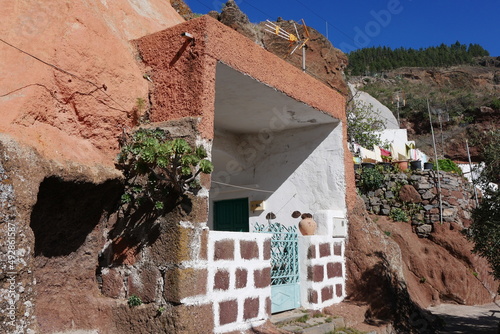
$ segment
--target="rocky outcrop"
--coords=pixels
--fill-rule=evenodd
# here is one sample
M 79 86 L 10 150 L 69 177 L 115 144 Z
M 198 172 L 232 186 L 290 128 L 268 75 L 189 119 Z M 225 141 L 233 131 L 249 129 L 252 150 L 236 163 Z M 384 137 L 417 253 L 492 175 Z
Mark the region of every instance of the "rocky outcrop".
M 95 269 L 99 267 L 99 253 L 104 247 L 108 230 L 114 222 L 112 213 L 116 211 L 122 189 L 122 175 L 113 167 L 119 144 L 118 138 L 124 130 L 135 125 L 148 109 L 149 82 L 145 79 L 130 40 L 164 29 L 184 21 L 167 2 L 158 0 L 132 1 L 96 1 L 78 1 L 10 2 L 3 4 L 0 25 L 0 109 L 2 113 L 0 124 L 0 238 L 2 245 L 0 249 L 0 308 L 11 313 L 0 312 L 0 333 L 50 333 L 80 329 L 108 333 L 144 332 L 157 333 L 166 328 L 182 327 L 178 320 L 186 310 L 167 306 L 161 315 L 156 314 L 158 307 L 152 304 L 133 309 L 129 308 L 125 299 L 115 300 L 102 295 Z M 9 257 L 13 262 L 9 269 L 6 265 Z M 8 239 L 12 249 L 3 246 Z
M 337 90 L 344 95 L 348 95 L 348 89 L 345 81 L 343 72 L 348 63 L 347 56 L 338 49 L 333 46 L 323 35 L 311 27 L 307 27 L 310 35 L 310 39 L 307 44 L 306 51 L 306 72 L 333 89 Z M 265 32 L 265 21 L 256 25 L 251 23 L 248 18 L 239 8 L 234 0 L 229 0 L 223 8 L 221 13 L 217 14 L 212 12 L 210 14 L 226 25 L 236 30 L 271 52 L 282 58 L 296 67 L 302 69 L 302 53 L 299 49 L 291 55 L 292 48 L 287 40 L 278 37 L 271 33 Z M 288 32 L 296 35 L 294 21 L 287 21 L 280 18 L 275 23 Z M 303 26 L 296 23 L 301 39 L 306 38 Z
M 184 21 L 166 1 L 155 0 L 137 1 L 92 1 L 83 2 L 67 1 L 49 1 L 7 2 L 2 8 L 0 24 L 0 50 L 2 57 L 0 64 L 0 108 L 2 115 L 0 122 L 0 132 L 10 134 L 19 141 L 35 148 L 50 159 L 78 162 L 91 165 L 100 164 L 111 166 L 118 147 L 118 137 L 123 129 L 136 123 L 148 107 L 148 81 L 143 78 L 143 71 L 137 64 L 130 40 L 161 30 Z
M 369 306 L 368 315 L 388 321 L 396 321 L 391 315 L 391 304 L 393 308 L 396 302 L 389 297 L 397 290 L 387 281 L 387 277 L 397 278 L 403 285 L 413 306 L 423 308 L 443 302 L 472 305 L 489 303 L 493 301 L 499 285 L 489 273 L 490 268 L 486 260 L 472 253 L 472 245 L 462 232 L 470 223 L 470 213 L 474 206 L 472 189 L 463 178 L 455 174 L 442 172 L 443 225 L 440 222 L 435 173 L 428 171 L 419 171 L 409 175 L 404 173 L 387 174 L 383 186 L 374 191 L 369 191 L 361 196 L 357 206 L 350 214 L 349 241 L 347 247 L 348 295 L 351 299 L 366 302 Z M 408 218 L 408 222 L 394 222 L 387 216 L 394 208 L 402 211 Z M 426 318 L 413 318 L 411 313 L 409 318 L 413 323 L 427 326 L 433 322 Z M 366 207 L 374 213 L 368 214 Z M 379 284 L 385 280 L 386 284 Z
M 405 275 L 405 264 L 401 247 L 392 238 L 388 237 L 378 225 L 375 219 L 367 213 L 363 200 L 359 198 L 349 213 L 349 236 L 346 248 L 347 290 L 347 299 L 353 302 L 367 304 L 367 310 L 365 314 L 365 322 L 376 325 L 392 323 L 397 332 L 411 333 L 420 331 L 424 333 L 434 328 L 433 319 L 410 297 L 408 284 Z

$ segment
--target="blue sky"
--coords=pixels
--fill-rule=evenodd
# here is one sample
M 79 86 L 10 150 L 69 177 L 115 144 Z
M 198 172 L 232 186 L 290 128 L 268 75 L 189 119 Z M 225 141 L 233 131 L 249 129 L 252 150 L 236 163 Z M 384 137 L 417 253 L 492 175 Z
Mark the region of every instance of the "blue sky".
M 474 43 L 480 44 L 494 56 L 500 56 L 500 0 L 350 0 L 337 1 L 333 0 L 235 0 L 241 9 L 247 14 L 252 22 L 256 23 L 267 19 L 274 20 L 280 16 L 284 19 L 303 20 L 308 24 L 326 36 L 328 21 L 328 36 L 333 45 L 345 52 L 364 47 L 377 46 L 424 48 L 428 46 L 436 46 L 444 43 L 449 45 L 458 41 L 465 44 Z M 210 10 L 220 11 L 226 0 L 184 0 L 194 12 L 206 14 Z

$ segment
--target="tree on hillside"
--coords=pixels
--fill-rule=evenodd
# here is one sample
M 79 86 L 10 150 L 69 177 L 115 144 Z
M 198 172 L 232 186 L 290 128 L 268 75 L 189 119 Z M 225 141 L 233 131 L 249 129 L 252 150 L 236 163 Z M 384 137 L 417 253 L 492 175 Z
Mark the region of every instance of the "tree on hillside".
M 480 181 L 485 187 L 485 192 L 482 200 L 477 208 L 473 211 L 473 223 L 468 231 L 470 238 L 475 243 L 474 251 L 488 260 L 492 268 L 492 273 L 496 279 L 500 280 L 500 190 L 498 186 L 500 183 L 500 130 L 492 130 L 481 140 L 485 165 L 481 173 Z M 497 187 L 487 186 L 493 182 Z
M 352 100 L 348 103 L 347 110 L 347 133 L 349 142 L 354 142 L 368 149 L 372 149 L 373 145 L 381 145 L 380 135 L 377 132 L 385 129 L 385 125 L 380 116 L 380 113 L 374 109 L 372 105 L 357 101 Z
M 394 50 L 388 47 L 374 47 L 359 49 L 349 53 L 349 65 L 347 69 L 352 75 L 373 74 L 401 67 L 438 67 L 449 66 L 472 63 L 474 57 L 489 56 L 489 52 L 478 44 L 470 44 L 468 45 L 457 42 L 449 46 L 442 44 L 440 46 L 416 49 L 400 47 Z

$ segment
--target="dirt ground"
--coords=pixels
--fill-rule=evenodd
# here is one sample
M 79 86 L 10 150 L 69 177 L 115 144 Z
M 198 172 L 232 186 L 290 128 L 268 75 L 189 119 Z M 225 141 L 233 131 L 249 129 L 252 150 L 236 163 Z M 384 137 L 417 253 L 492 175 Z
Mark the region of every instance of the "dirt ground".
M 476 306 L 469 306 L 449 304 L 444 304 L 434 307 L 428 308 L 433 314 L 438 315 L 444 320 L 444 328 L 437 333 L 462 333 L 473 334 L 477 333 L 486 334 L 495 334 L 500 333 L 500 305 L 493 303 L 491 304 Z

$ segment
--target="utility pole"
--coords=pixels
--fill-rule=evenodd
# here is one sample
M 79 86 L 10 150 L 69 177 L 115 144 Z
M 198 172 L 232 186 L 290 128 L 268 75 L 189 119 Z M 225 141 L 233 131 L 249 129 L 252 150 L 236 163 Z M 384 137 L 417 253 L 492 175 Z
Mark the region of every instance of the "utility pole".
M 438 184 L 439 203 L 440 211 L 440 224 L 443 224 L 443 215 L 441 187 L 440 178 L 440 172 L 439 168 L 437 152 L 435 138 L 432 122 L 431 111 L 428 98 L 427 99 L 427 103 L 429 118 L 430 123 L 433 142 L 434 153 L 435 155 L 436 165 Z
M 471 181 L 473 185 L 475 199 L 476 207 L 476 209 L 479 205 L 478 199 L 476 186 L 474 178 L 473 170 L 472 165 L 470 154 L 469 145 L 468 146 L 468 141 L 466 138 L 466 146 L 468 157 L 469 164 L 470 170 Z

